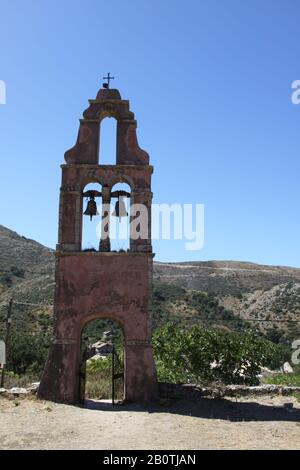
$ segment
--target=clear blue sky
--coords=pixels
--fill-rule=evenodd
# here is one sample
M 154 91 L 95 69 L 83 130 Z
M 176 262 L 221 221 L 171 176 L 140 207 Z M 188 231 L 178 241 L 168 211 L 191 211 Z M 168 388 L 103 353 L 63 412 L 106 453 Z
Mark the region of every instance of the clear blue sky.
M 262 263 L 300 266 L 299 164 L 300 130 L 300 107 L 291 103 L 291 82 L 300 78 L 299 38 L 299 21 L 300 5 L 298 0 L 126 0 L 50 0 L 0 0 L 0 42 L 1 46 L 0 79 L 7 83 L 7 105 L 0 105 L 1 204 L 0 223 L 53 248 L 56 242 L 60 168 L 65 150 L 74 145 L 78 128 L 78 121 L 90 98 L 94 98 L 105 73 L 109 70 L 116 78 L 114 85 L 121 91 L 123 98 L 129 99 L 138 120 L 138 133 L 140 146 L 148 151 L 155 169 L 153 188 L 156 202 L 205 203 L 205 246 L 200 252 L 186 252 L 181 241 L 155 243 L 156 259 L 163 261 L 222 259 L 245 260 Z

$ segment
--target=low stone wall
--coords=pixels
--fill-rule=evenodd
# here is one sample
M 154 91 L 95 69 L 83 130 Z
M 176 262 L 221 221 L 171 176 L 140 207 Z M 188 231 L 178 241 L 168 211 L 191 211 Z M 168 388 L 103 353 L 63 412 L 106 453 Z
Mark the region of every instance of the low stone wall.
M 161 399 L 182 398 L 186 396 L 205 397 L 219 398 L 220 397 L 248 396 L 277 395 L 287 396 L 296 393 L 300 393 L 300 387 L 273 385 L 263 385 L 255 386 L 235 385 L 219 386 L 203 387 L 192 384 L 181 384 L 159 383 L 159 395 Z M 24 388 L 14 387 L 10 389 L 0 388 L 0 396 L 8 396 L 19 397 L 37 393 L 39 383 L 34 383 L 28 388 Z
M 0 388 L 0 396 L 8 396 L 19 397 L 24 396 L 31 394 L 36 394 L 39 386 L 39 385 L 38 381 L 37 383 L 32 383 L 30 387 L 29 388 L 15 387 L 9 388 L 11 389 Z

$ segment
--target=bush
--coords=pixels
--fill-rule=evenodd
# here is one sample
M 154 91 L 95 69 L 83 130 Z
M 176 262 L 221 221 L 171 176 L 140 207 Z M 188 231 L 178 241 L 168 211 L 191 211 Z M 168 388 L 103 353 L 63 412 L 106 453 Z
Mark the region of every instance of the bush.
M 40 373 L 43 369 L 47 357 L 50 340 L 50 336 L 23 332 L 12 332 L 10 336 L 7 350 L 7 369 L 17 374 L 24 374 L 25 372 L 36 373 Z
M 12 266 L 10 269 L 11 272 L 14 276 L 23 278 L 25 274 L 25 273 L 24 269 L 20 268 L 16 266 Z
M 6 389 L 14 387 L 29 388 L 33 382 L 38 382 L 40 379 L 40 374 L 30 372 L 20 375 L 13 373 L 15 372 L 9 371 L 5 371 L 4 381 L 4 385 Z
M 171 320 L 175 317 L 177 322 L 180 321 L 182 325 L 187 324 L 187 319 L 176 315 L 176 308 L 174 309 L 176 302 L 181 302 L 184 306 L 186 310 L 192 313 L 190 319 L 195 323 L 204 322 L 212 325 L 215 323 L 223 323 L 228 328 L 238 331 L 243 331 L 250 328 L 250 324 L 241 318 L 236 316 L 231 310 L 226 309 L 212 293 L 208 293 L 195 291 L 188 291 L 184 288 L 155 281 L 153 285 L 153 297 L 152 301 L 153 323 L 154 327 L 158 327 Z
M 86 362 L 86 377 L 85 396 L 86 398 L 103 399 L 111 398 L 112 394 L 112 358 L 111 355 L 102 359 L 92 359 Z M 119 379 L 115 381 L 115 398 L 121 400 L 123 399 L 123 380 Z M 123 368 L 122 363 L 115 362 L 115 373 L 121 372 Z
M 11 287 L 13 282 L 10 274 L 4 272 L 0 274 L 0 283 L 5 285 L 7 287 Z
M 295 386 L 300 387 L 300 374 L 294 373 L 292 374 L 277 374 L 273 376 L 266 377 L 264 380 L 265 383 L 270 384 L 288 386 Z
M 104 359 L 95 360 L 91 360 L 87 361 L 86 368 L 86 375 L 85 398 L 103 399 L 111 397 L 111 388 L 112 376 L 111 365 L 111 357 L 108 357 Z
M 260 366 L 268 366 L 273 362 L 280 361 L 281 351 L 272 343 L 250 331 L 245 333 L 235 333 L 206 328 L 196 325 L 189 330 L 168 323 L 156 330 L 153 336 L 153 344 L 159 380 L 178 383 L 198 383 L 221 382 L 225 384 L 245 384 L 252 385 L 258 383 L 257 375 L 260 371 Z

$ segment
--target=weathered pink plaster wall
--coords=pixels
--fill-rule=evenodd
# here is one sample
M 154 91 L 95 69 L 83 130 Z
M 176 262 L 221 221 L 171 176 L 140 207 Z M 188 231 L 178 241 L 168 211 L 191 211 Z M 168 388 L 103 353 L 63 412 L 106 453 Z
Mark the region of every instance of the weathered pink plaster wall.
M 55 326 L 54 333 L 56 338 L 50 352 L 45 374 L 40 387 L 39 396 L 50 398 L 56 401 L 78 402 L 79 398 L 80 341 L 82 329 L 90 321 L 97 318 L 110 318 L 118 322 L 122 326 L 124 334 L 125 364 L 125 399 L 131 401 L 146 401 L 157 396 L 156 376 L 151 345 L 151 339 L 149 301 L 151 297 L 152 253 L 105 253 L 83 252 L 74 254 L 57 254 L 57 262 Z

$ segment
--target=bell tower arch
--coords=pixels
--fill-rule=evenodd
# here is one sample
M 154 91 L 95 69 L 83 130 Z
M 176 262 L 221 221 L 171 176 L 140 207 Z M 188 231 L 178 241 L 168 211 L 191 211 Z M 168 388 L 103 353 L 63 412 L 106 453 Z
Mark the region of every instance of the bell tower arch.
M 59 223 L 58 243 L 56 249 L 55 289 L 54 312 L 55 317 L 54 336 L 37 396 L 44 399 L 73 403 L 80 401 L 80 341 L 82 328 L 91 318 L 113 318 L 123 327 L 125 362 L 124 391 L 125 401 L 145 401 L 154 399 L 157 395 L 156 373 L 151 344 L 151 295 L 153 256 L 151 241 L 151 176 L 154 168 L 149 164 L 149 155 L 139 147 L 136 133 L 137 123 L 127 100 L 123 100 L 117 89 L 110 89 L 107 85 L 98 92 L 96 99 L 91 100 L 80 121 L 76 145 L 65 153 L 65 162 L 62 166 L 62 182 L 60 192 Z M 136 214 L 133 207 L 143 207 L 147 217 L 141 218 L 140 236 L 130 232 L 130 248 L 126 251 L 112 252 L 109 235 L 110 217 L 127 217 L 124 201 L 125 197 L 130 199 L 130 218 L 132 222 Z M 101 142 L 100 123 L 106 117 L 114 117 L 117 121 L 116 165 L 102 165 L 98 159 Z M 96 251 L 82 251 L 82 213 L 91 218 L 98 217 L 101 225 L 101 239 Z M 118 183 L 127 183 L 132 191 L 114 191 L 113 187 Z M 83 191 L 89 183 L 99 183 L 100 191 Z M 83 200 L 88 197 L 87 209 L 83 209 Z M 101 213 L 97 209 L 97 203 L 101 200 Z M 112 202 L 118 203 L 110 210 Z

